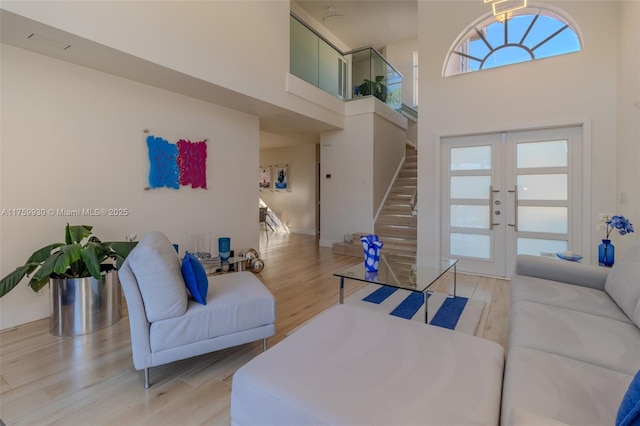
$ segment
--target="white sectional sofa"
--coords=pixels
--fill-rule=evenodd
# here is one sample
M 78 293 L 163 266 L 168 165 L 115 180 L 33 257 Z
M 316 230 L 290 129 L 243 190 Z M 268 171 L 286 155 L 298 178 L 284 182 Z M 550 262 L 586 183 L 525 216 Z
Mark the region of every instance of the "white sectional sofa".
M 617 260 L 612 269 L 532 256 L 519 256 L 511 284 L 511 304 L 509 341 L 503 389 L 501 424 L 531 424 L 614 425 L 621 401 L 634 376 L 640 369 L 640 243 Z
M 618 259 L 612 269 L 532 256 L 519 256 L 511 284 L 511 314 L 508 352 L 505 367 L 503 348 L 494 342 L 440 328 L 379 314 L 360 307 L 341 304 L 328 309 L 278 344 L 240 368 L 234 375 L 231 399 L 232 425 L 419 425 L 483 425 L 556 426 L 561 425 L 590 426 L 614 425 L 624 396 L 627 415 L 621 425 L 638 426 L 640 420 L 640 244 Z M 635 392 L 627 392 L 633 379 Z

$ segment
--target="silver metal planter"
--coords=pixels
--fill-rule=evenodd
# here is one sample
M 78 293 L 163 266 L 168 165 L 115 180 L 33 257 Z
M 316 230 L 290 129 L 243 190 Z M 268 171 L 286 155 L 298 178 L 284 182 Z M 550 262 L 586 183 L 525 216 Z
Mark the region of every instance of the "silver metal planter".
M 92 277 L 72 279 L 50 279 L 51 298 L 50 303 L 50 333 L 56 336 L 76 336 L 91 333 L 114 324 L 121 319 L 120 285 L 116 271 L 107 273 L 100 281 Z

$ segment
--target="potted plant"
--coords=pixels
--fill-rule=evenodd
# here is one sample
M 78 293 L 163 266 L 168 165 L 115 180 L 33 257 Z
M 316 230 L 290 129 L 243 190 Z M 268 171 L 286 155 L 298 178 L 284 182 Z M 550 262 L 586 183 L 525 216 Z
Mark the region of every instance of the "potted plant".
M 368 79 L 364 79 L 364 83 L 359 86 L 359 93 L 363 96 L 368 96 L 372 94 L 383 102 L 386 102 L 387 96 L 387 89 L 386 85 L 382 83 L 384 76 L 380 75 L 375 77 L 375 82 Z
M 34 292 L 40 291 L 47 283 L 51 283 L 52 306 L 51 327 L 52 334 L 63 335 L 84 334 L 114 323 L 120 319 L 119 310 L 119 283 L 116 273 L 111 273 L 120 267 L 136 243 L 131 241 L 123 242 L 103 242 L 92 234 L 93 226 L 81 225 L 72 226 L 67 223 L 65 230 L 65 239 L 63 243 L 53 243 L 39 249 L 29 257 L 24 265 L 20 266 L 0 280 L 0 298 L 5 295 L 18 285 L 25 276 L 32 276 L 28 284 Z M 76 312 L 66 312 L 72 317 L 68 326 L 62 323 L 63 310 L 69 311 L 76 309 L 96 318 L 76 318 Z M 116 310 L 117 314 L 106 312 L 107 309 Z M 118 300 L 102 300 L 107 297 L 113 297 Z M 76 327 L 75 322 L 84 324 Z

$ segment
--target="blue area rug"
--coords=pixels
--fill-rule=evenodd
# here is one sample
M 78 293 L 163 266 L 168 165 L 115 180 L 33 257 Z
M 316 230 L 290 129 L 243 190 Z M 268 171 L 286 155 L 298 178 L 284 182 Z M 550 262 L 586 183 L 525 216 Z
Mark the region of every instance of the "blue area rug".
M 423 294 L 395 288 L 382 286 L 374 284 L 370 284 L 345 299 L 345 303 L 361 306 L 405 319 L 424 322 L 424 298 Z M 485 303 L 481 301 L 458 296 L 454 298 L 444 294 L 428 292 L 429 324 L 470 334 L 475 334 L 484 310 Z

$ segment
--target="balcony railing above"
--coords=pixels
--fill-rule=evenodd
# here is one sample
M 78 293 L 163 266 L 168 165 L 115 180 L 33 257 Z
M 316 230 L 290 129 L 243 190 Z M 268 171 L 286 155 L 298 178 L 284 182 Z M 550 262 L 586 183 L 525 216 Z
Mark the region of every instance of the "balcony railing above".
M 374 96 L 379 99 L 393 109 L 397 109 L 401 108 L 402 102 L 402 76 L 378 51 L 371 47 L 368 47 L 347 53 L 345 56 L 351 65 L 351 80 L 353 84 L 352 98 L 364 96 Z
M 399 110 L 402 104 L 402 76 L 378 51 L 371 47 L 362 48 L 347 52 L 342 52 L 301 20 L 291 14 L 290 21 L 290 72 L 300 78 L 330 94 L 342 100 L 347 100 L 369 96 L 373 96 L 385 103 L 392 109 Z

